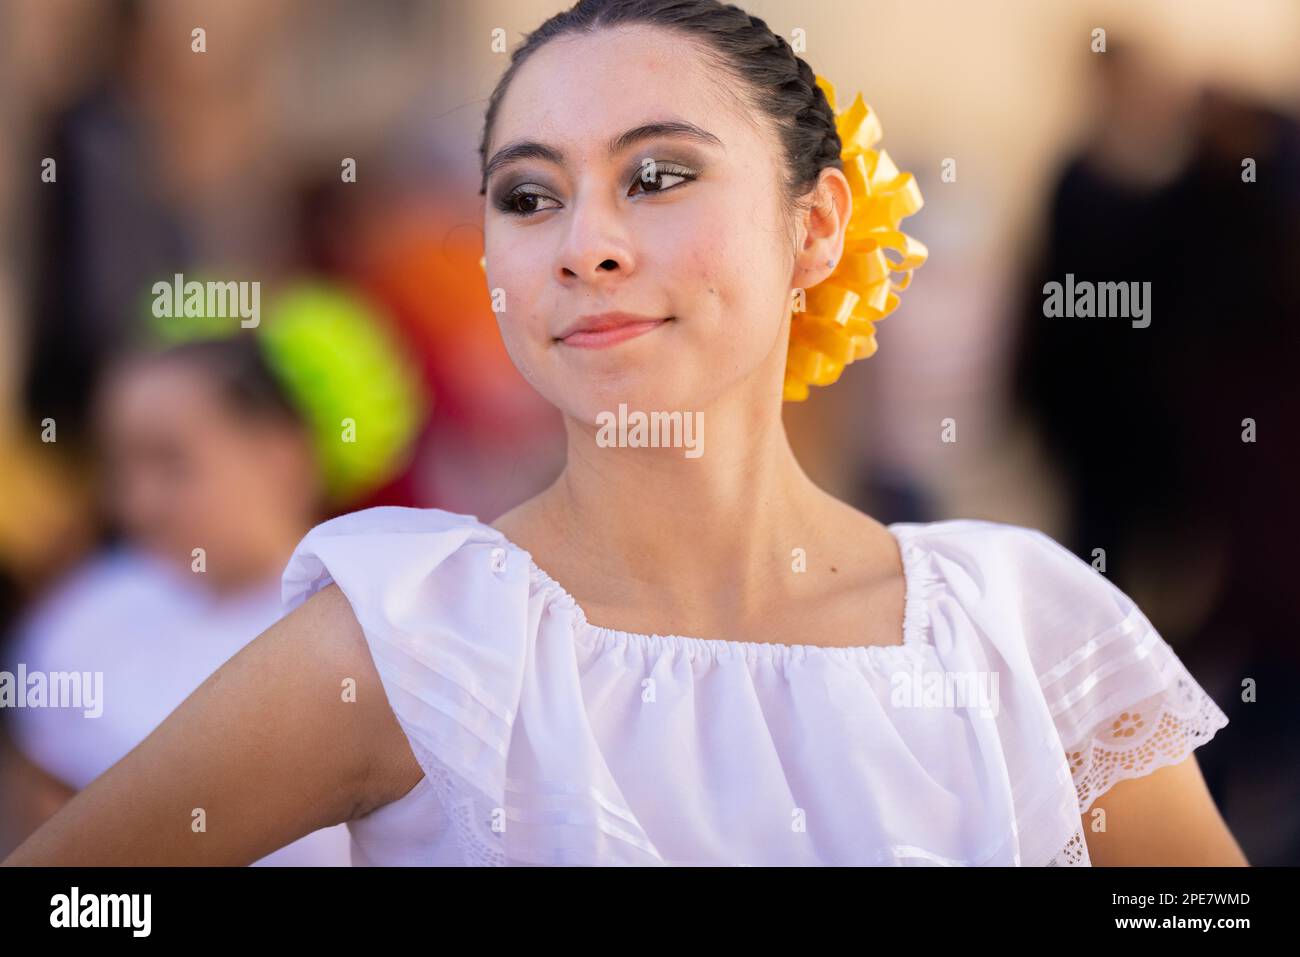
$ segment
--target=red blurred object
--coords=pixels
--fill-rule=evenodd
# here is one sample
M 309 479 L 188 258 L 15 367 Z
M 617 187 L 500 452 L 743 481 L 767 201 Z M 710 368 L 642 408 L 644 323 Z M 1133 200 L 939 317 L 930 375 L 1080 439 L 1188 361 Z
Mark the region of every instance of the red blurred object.
M 348 511 L 378 505 L 451 506 L 463 500 L 467 485 L 498 474 L 505 464 L 522 475 L 529 473 L 518 457 L 561 426 L 554 410 L 516 370 L 504 346 L 480 262 L 483 251 L 481 227 L 435 199 L 405 197 L 373 207 L 354 228 L 353 236 L 363 253 L 351 270 L 355 282 L 378 304 L 412 352 L 432 402 L 432 412 L 418 439 L 411 466 L 384 486 L 346 507 Z M 446 477 L 450 460 L 437 460 L 439 454 L 455 457 L 453 480 Z M 458 487 L 442 488 L 449 481 Z
M 540 417 L 551 410 L 515 369 L 504 347 L 479 261 L 483 253 L 481 229 L 456 219 L 436 204 L 405 205 L 393 213 L 375 229 L 377 238 L 361 281 L 389 311 L 415 349 L 421 366 L 437 400 L 436 415 L 474 429 L 489 428 L 502 440 L 537 427 Z

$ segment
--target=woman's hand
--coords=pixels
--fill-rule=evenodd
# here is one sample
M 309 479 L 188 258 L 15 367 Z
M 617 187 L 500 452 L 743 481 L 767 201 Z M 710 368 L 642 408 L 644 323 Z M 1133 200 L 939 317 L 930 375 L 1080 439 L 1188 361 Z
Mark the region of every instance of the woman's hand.
M 72 799 L 2 862 L 6 865 L 247 865 L 315 830 L 358 817 L 405 794 L 424 776 L 390 707 L 363 634 L 347 600 L 336 585 L 330 585 L 257 637 L 212 675 L 138 746 Z M 350 678 L 356 695 L 343 693 Z
M 1082 818 L 1083 830 L 1094 866 L 1249 866 L 1247 859 L 1228 828 L 1211 796 L 1194 754 L 1177 764 L 1166 766 L 1146 775 L 1118 782 L 1091 806 Z M 1093 831 L 1096 810 L 1104 809 L 1105 831 Z

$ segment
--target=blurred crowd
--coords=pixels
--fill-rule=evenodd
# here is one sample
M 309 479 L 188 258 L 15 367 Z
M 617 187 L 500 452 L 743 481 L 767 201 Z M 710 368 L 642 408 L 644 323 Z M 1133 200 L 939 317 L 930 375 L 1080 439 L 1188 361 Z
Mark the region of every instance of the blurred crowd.
M 0 151 L 0 628 L 0 668 L 100 670 L 131 703 L 92 721 L 58 711 L 0 714 L 0 857 L 73 793 L 121 757 L 222 662 L 279 616 L 279 576 L 294 545 L 315 522 L 369 505 L 435 506 L 491 518 L 544 486 L 563 464 L 559 416 L 526 385 L 504 354 L 482 278 L 475 137 L 500 61 L 479 68 L 452 38 L 484 27 L 463 4 L 428 0 L 227 3 L 205 7 L 207 53 L 192 55 L 193 5 L 150 0 L 0 4 L 0 119 L 6 131 Z M 995 297 L 938 240 L 913 298 L 881 331 L 882 354 L 788 414 L 792 442 L 812 477 L 884 522 L 977 516 L 1041 526 L 1090 562 L 1104 549 L 1107 576 L 1136 599 L 1233 722 L 1197 755 L 1232 829 L 1253 863 L 1300 863 L 1300 761 L 1289 733 L 1300 719 L 1300 591 L 1288 580 L 1300 523 L 1296 506 L 1300 281 L 1300 130 L 1293 105 L 1163 73 L 1138 43 L 1117 42 L 1086 65 L 1087 108 L 1002 276 L 1011 296 Z M 341 484 L 322 455 L 311 381 L 328 391 L 335 365 L 303 372 L 252 334 L 164 342 L 150 313 L 151 286 L 176 274 L 261 282 L 267 304 L 309 284 L 348 321 L 374 329 L 371 373 L 354 373 L 357 407 L 381 410 L 399 379 L 420 399 L 375 466 Z M 1065 277 L 1152 282 L 1153 323 L 1045 318 L 1042 286 Z M 937 447 L 939 424 L 899 413 L 933 348 L 932 377 L 980 383 L 968 413 L 981 426 L 956 460 Z M 908 229 L 921 237 L 953 235 L 960 225 L 934 170 L 910 164 L 899 144 L 900 166 L 915 169 L 929 205 Z M 267 863 L 347 863 L 346 836 L 322 831 Z M 1016 481 L 973 515 L 959 483 L 985 473 Z M 984 353 L 952 348 L 970 330 L 988 328 Z M 337 346 L 339 369 L 359 350 Z
M 524 383 L 504 352 L 478 264 L 483 245 L 472 175 L 474 154 L 462 138 L 430 121 L 418 91 L 443 88 L 453 67 L 420 55 L 403 37 L 455 30 L 461 12 L 449 4 L 318 5 L 289 2 L 197 6 L 144 0 L 38 4 L 22 1 L 4 6 L 6 134 L 0 189 L 6 210 L 3 351 L 13 358 L 0 417 L 0 592 L 5 633 L 0 668 L 103 673 L 112 701 L 98 719 L 67 709 L 5 709 L 0 757 L 0 854 L 135 745 L 227 658 L 281 616 L 279 578 L 294 546 L 314 523 L 372 505 L 436 506 L 491 516 L 542 488 L 563 464 L 559 416 Z M 184 325 L 157 321 L 152 287 L 179 274 L 186 280 L 260 283 L 262 315 L 254 328 L 210 316 Z M 332 828 L 271 856 L 267 863 L 347 864 L 346 831 Z M 387 82 L 386 99 L 336 76 L 344 66 Z M 350 420 L 359 437 L 351 461 L 339 458 L 340 423 Z M 41 46 L 60 63 L 20 55 L 24 43 Z M 200 8 L 204 37 L 191 35 Z

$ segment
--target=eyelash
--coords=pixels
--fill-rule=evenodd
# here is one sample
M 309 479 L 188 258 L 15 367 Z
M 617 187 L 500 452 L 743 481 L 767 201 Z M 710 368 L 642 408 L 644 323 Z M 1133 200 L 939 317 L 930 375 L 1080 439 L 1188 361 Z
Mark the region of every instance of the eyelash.
M 523 197 L 549 198 L 544 193 L 525 189 L 522 185 L 513 189 L 499 199 L 495 204 L 497 209 L 506 214 L 525 218 L 546 210 L 519 210 L 514 203 Z M 654 163 L 655 181 L 664 175 L 681 177 L 686 183 L 697 179 L 698 173 L 685 167 L 670 163 L 656 163 Z M 648 191 L 648 194 L 666 193 L 685 184 L 680 183 L 666 188 Z M 643 182 L 640 168 L 631 185 Z

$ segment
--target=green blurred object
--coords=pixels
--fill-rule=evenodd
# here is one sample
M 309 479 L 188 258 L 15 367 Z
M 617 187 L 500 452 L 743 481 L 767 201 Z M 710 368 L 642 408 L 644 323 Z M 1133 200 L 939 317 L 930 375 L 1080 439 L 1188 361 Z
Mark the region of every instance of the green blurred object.
M 257 332 L 267 359 L 312 426 L 328 492 L 336 500 L 347 501 L 375 489 L 406 464 L 413 440 L 428 412 L 418 374 L 367 302 L 340 287 L 323 283 L 302 283 L 274 297 Z

